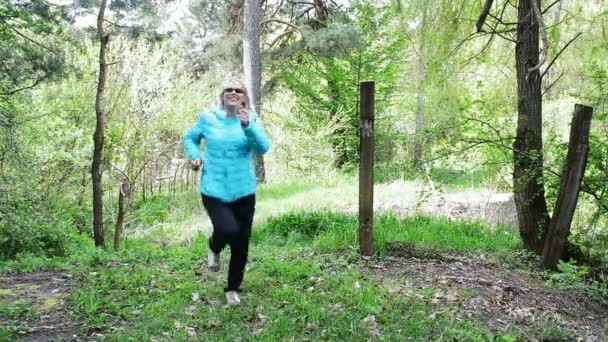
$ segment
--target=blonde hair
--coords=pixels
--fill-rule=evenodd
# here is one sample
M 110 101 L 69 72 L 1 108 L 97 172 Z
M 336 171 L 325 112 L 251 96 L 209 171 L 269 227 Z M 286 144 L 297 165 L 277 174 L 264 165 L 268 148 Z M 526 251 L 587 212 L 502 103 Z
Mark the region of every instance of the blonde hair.
M 244 108 L 249 109 L 249 98 L 247 90 L 240 74 L 233 72 L 229 72 L 224 78 L 222 84 L 222 88 L 219 95 L 220 103 L 223 108 L 224 104 L 223 98 L 224 90 L 228 88 L 238 88 L 243 89 L 244 98 L 243 103 Z

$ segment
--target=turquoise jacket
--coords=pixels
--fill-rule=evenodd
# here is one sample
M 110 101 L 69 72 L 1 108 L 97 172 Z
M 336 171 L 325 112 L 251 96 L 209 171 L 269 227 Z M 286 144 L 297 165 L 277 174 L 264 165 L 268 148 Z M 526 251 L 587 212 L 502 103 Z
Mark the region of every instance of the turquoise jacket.
M 228 117 L 223 109 L 218 108 L 212 111 L 204 111 L 200 116 L 197 124 L 185 133 L 183 140 L 185 155 L 190 160 L 203 159 L 202 171 L 200 178 L 200 192 L 205 195 L 217 198 L 225 202 L 231 202 L 256 192 L 256 178 L 253 160 L 254 153 L 261 155 L 268 151 L 270 144 L 263 127 L 262 123 L 257 114 L 251 112 L 248 126 L 242 127 L 239 120 L 236 116 Z M 203 138 L 205 142 L 205 149 L 204 158 L 199 144 Z

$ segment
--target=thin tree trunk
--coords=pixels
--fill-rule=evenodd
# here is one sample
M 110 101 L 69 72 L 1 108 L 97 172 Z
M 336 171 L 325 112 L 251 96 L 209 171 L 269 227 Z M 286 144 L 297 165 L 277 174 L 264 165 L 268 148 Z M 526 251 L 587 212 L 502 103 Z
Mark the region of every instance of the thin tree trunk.
M 114 238 L 114 250 L 117 251 L 120 249 L 121 243 L 121 238 L 123 234 L 124 228 L 124 219 L 128 205 L 130 196 L 130 185 L 128 179 L 124 178 L 121 184 L 119 194 L 117 219 L 115 227 Z
M 562 173 L 560 184 L 560 188 L 551 220 L 549 226 L 543 252 L 542 264 L 544 268 L 555 269 L 559 260 L 563 254 L 570 230 L 571 225 L 578 199 L 581 182 L 585 172 L 589 147 L 589 137 L 593 108 L 577 104 L 571 126 L 571 131 L 567 156 Z
M 142 174 L 143 179 L 142 184 L 142 192 L 143 200 L 145 203 L 146 199 L 146 180 L 147 182 L 146 173 L 146 160 L 144 155 L 144 157 L 143 164 L 144 162 Z
M 422 140 L 421 136 L 423 131 L 424 125 L 424 86 L 425 68 L 425 64 L 424 60 L 422 56 L 420 56 L 419 59 L 418 77 L 419 77 L 416 118 L 415 132 L 414 139 L 414 152 L 413 156 L 414 168 L 421 170 L 422 152 Z
M 104 114 L 103 103 L 107 66 L 105 59 L 107 45 L 109 36 L 104 32 L 104 17 L 107 0 L 102 0 L 97 20 L 97 25 L 100 44 L 99 67 L 99 75 L 97 92 L 95 104 L 96 116 L 96 127 L 94 135 L 94 152 L 91 170 L 93 187 L 93 212 L 94 216 L 93 229 L 95 244 L 98 248 L 104 245 L 103 206 L 103 193 L 102 184 L 103 162 L 104 126 Z
M 261 68 L 260 45 L 260 0 L 245 0 L 244 7 L 244 25 L 243 48 L 243 63 L 245 78 L 245 82 L 250 98 L 250 105 L 260 116 L 262 111 L 261 96 Z M 265 183 L 266 179 L 263 156 L 257 156 L 255 163 L 258 182 Z
M 83 206 L 87 185 L 87 168 L 83 166 L 82 170 L 81 185 L 78 194 L 78 199 L 77 203 L 78 213 L 75 224 L 80 235 L 85 231 L 84 226 L 85 223 L 83 218 L 83 214 L 84 210 Z
M 534 19 L 532 2 L 537 0 L 519 0 L 518 15 L 519 22 L 517 31 L 516 60 L 518 95 L 518 122 L 516 136 L 513 146 L 514 150 L 514 169 L 513 173 L 514 187 L 514 196 L 521 235 L 526 248 L 538 254 L 542 253 L 549 217 L 545 197 L 543 177 L 542 124 L 542 105 L 541 82 L 540 74 L 538 70 L 528 74 L 528 69 L 538 64 L 539 58 L 539 29 L 538 22 Z
M 421 164 L 422 158 L 422 137 L 421 137 L 424 127 L 424 102 L 425 98 L 424 94 L 426 70 L 425 50 L 426 50 L 425 42 L 427 38 L 426 32 L 427 33 L 429 0 L 425 0 L 422 16 L 422 21 L 420 27 L 420 33 L 419 38 L 420 42 L 417 53 L 418 55 L 418 76 L 417 93 L 418 91 L 417 101 L 416 122 L 414 140 L 413 163 L 414 168 L 420 171 L 424 170 Z

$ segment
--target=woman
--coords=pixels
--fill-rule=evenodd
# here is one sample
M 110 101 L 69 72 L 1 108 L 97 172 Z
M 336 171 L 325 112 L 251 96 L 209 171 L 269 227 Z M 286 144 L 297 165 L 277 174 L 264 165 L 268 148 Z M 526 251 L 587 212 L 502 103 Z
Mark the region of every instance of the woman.
M 256 178 L 253 162 L 254 154 L 265 154 L 270 146 L 261 122 L 256 113 L 247 110 L 247 95 L 243 82 L 232 75 L 225 83 L 220 96 L 221 106 L 212 111 L 203 111 L 196 125 L 186 132 L 183 140 L 185 153 L 194 169 L 202 168 L 200 183 L 203 204 L 213 225 L 213 232 L 209 241 L 208 258 L 208 266 L 213 271 L 218 271 L 220 263 L 219 256 L 226 244 L 232 248 L 228 274 L 228 285 L 225 289 L 227 305 L 236 305 L 240 303 L 238 292 L 244 275 L 255 205 Z M 200 147 L 200 140 L 205 138 L 205 152 L 203 158 Z

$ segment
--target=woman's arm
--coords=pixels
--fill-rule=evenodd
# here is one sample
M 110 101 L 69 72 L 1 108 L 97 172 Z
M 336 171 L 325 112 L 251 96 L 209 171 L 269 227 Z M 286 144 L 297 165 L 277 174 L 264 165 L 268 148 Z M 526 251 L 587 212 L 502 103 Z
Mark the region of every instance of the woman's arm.
M 204 133 L 203 131 L 206 124 L 205 118 L 201 114 L 197 123 L 184 134 L 183 139 L 183 144 L 185 156 L 191 161 L 196 160 L 200 160 L 202 155 L 200 147 L 200 142 L 204 137 Z
M 245 128 L 244 126 L 244 131 L 254 152 L 261 155 L 266 153 L 270 147 L 270 142 L 267 137 L 261 120 L 256 113 L 252 113 L 250 117 L 249 123 Z

